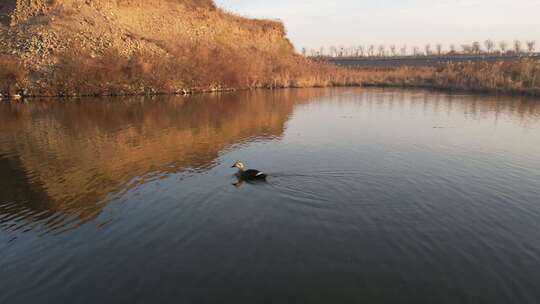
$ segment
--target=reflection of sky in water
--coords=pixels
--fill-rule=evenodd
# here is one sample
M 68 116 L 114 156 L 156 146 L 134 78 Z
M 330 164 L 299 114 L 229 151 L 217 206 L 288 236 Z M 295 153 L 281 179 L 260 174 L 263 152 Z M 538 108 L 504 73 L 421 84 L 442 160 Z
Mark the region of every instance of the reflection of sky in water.
M 312 159 L 311 167 L 319 165 L 324 154 L 338 159 L 345 153 L 357 153 L 359 148 L 376 154 L 378 149 L 394 150 L 398 154 L 409 149 L 423 148 L 430 153 L 475 153 L 483 157 L 490 153 L 484 161 L 503 161 L 507 158 L 519 159 L 533 156 L 538 149 L 538 131 L 540 111 L 535 101 L 524 99 L 434 94 L 422 92 L 342 90 L 320 89 L 196 96 L 190 99 L 175 97 L 117 99 L 112 101 L 85 101 L 70 103 L 43 102 L 37 101 L 27 104 L 3 104 L 0 108 L 5 128 L 0 132 L 2 180 L 5 185 L 1 191 L 4 229 L 25 227 L 27 221 L 38 222 L 56 230 L 63 230 L 68 222 L 75 224 L 95 219 L 109 201 L 133 188 L 174 173 L 193 175 L 210 170 L 218 164 L 221 153 L 232 153 L 244 144 L 260 141 L 260 145 L 274 138 L 282 142 L 270 159 L 278 159 L 281 164 L 290 163 L 290 167 L 303 166 Z M 290 159 L 281 159 L 282 150 L 291 151 L 299 147 L 298 154 Z M 269 157 L 264 151 L 277 145 L 271 140 L 269 145 L 255 155 L 262 154 L 259 164 Z M 27 220 L 13 224 L 12 219 L 19 216 Z M 304 155 L 306 150 L 319 154 L 312 156 Z

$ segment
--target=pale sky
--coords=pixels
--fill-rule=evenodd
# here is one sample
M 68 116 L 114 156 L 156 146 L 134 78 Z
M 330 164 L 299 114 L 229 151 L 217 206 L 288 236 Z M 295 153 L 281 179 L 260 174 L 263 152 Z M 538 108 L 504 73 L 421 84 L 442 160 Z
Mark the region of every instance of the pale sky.
M 403 44 L 423 46 L 427 43 L 435 44 L 440 43 L 457 45 L 490 39 L 496 41 L 505 40 L 510 43 L 514 40 L 535 40 L 540 48 L 540 0 L 365 0 L 336 0 L 332 1 L 314 0 L 297 1 L 291 0 L 217 0 L 218 5 L 227 10 L 244 16 L 260 18 L 279 19 L 284 22 L 290 39 L 298 50 L 303 47 L 314 48 L 333 46 L 349 46 L 373 44 Z

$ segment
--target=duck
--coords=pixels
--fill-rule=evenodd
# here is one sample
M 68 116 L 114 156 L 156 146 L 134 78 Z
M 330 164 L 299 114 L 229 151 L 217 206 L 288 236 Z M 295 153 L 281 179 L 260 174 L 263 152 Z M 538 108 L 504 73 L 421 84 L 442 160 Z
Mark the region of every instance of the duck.
M 262 181 L 266 180 L 267 176 L 265 173 L 258 170 L 250 169 L 246 170 L 245 168 L 246 168 L 243 162 L 239 161 L 238 161 L 230 168 L 236 168 L 238 169 L 238 173 L 236 175 L 239 179 L 247 181 Z

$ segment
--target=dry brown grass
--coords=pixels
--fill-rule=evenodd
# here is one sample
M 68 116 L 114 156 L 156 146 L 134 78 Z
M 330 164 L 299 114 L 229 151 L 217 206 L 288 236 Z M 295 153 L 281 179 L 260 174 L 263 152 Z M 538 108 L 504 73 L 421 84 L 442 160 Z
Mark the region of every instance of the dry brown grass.
M 498 93 L 540 96 L 540 61 L 525 59 L 520 61 L 508 62 L 482 62 L 452 63 L 436 67 L 422 67 L 378 68 L 362 68 L 349 70 L 354 79 L 360 79 L 363 86 L 388 86 L 417 87 L 489 93 Z
M 110 51 L 97 58 L 84 51 L 71 51 L 63 54 L 54 68 L 48 82 L 41 86 L 36 94 L 44 96 L 101 95 L 116 95 L 162 93 L 173 93 L 174 83 L 176 79 L 173 73 L 172 66 L 154 54 L 147 54 L 137 53 L 130 57 L 125 57 L 114 51 Z
M 91 0 L 92 5 L 68 5 L 73 0 L 57 0 L 57 10 L 49 10 L 50 23 L 38 25 L 29 20 L 18 34 L 33 33 L 46 38 L 37 50 L 30 42 L 26 47 L 30 51 L 22 55 L 32 80 L 28 80 L 24 71 L 14 58 L 0 57 L 0 90 L 4 95 L 23 91 L 30 95 L 44 95 L 48 96 L 150 94 L 231 89 L 345 86 L 412 86 L 538 95 L 540 78 L 538 62 L 528 61 L 500 63 L 470 63 L 452 64 L 438 68 L 405 67 L 389 69 L 374 68 L 350 69 L 314 62 L 295 53 L 292 44 L 287 40 L 283 24 L 275 21 L 247 19 L 217 9 L 212 0 Z M 32 35 L 28 34 L 24 41 L 36 41 Z M 24 48 L 20 48 L 10 51 L 24 52 Z
M 234 51 L 207 45 L 199 45 L 190 47 L 170 46 L 166 57 L 153 54 L 137 53 L 129 58 L 118 53 L 110 52 L 96 58 L 79 51 L 64 54 L 59 61 L 49 82 L 40 88 L 36 95 L 110 95 L 176 93 L 183 91 L 202 91 L 232 89 L 324 87 L 333 86 L 384 86 L 419 87 L 486 92 L 540 95 L 540 64 L 534 61 L 450 64 L 437 68 L 422 68 L 414 67 L 349 69 L 310 61 L 298 56 L 279 56 L 255 51 L 251 52 Z M 12 91 L 21 81 L 22 74 L 4 74 L 3 79 L 11 79 L 5 92 Z M 22 71 L 16 67 L 14 71 Z
M 482 62 L 450 64 L 446 65 L 437 69 L 433 73 L 433 86 L 443 88 L 473 91 L 525 94 L 536 95 L 540 95 L 540 62 L 533 60 L 529 60 L 525 59 L 517 62 L 498 62 L 494 63 Z
M 23 66 L 19 63 L 18 59 L 12 56 L 4 55 L 0 55 L 0 94 L 10 95 L 19 94 L 23 94 L 22 89 L 25 84 L 27 76 L 26 71 Z
M 81 51 L 74 51 L 63 54 L 55 67 L 49 82 L 41 87 L 37 95 L 58 95 L 62 96 L 81 95 L 113 95 L 128 94 L 173 93 L 186 90 L 197 91 L 236 89 L 345 86 L 353 86 L 387 84 L 402 85 L 425 81 L 428 77 L 428 71 L 421 69 L 371 70 L 361 70 L 347 69 L 313 62 L 296 55 L 279 56 L 255 50 L 251 51 L 233 50 L 207 45 L 195 45 L 190 47 L 171 45 L 166 47 L 168 56 L 158 56 L 154 54 L 137 53 L 129 57 L 114 52 L 110 52 L 94 58 L 90 55 Z

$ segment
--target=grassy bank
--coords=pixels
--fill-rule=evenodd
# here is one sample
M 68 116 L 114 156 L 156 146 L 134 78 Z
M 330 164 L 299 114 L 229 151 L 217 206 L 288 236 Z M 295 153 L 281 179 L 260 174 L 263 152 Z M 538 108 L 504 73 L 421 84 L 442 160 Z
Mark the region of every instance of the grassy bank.
M 288 88 L 343 86 L 373 86 L 416 87 L 490 93 L 514 94 L 540 96 L 540 62 L 525 60 L 519 62 L 473 63 L 450 64 L 435 68 L 402 67 L 393 69 L 349 69 L 317 63 L 298 57 L 290 61 L 279 59 L 273 60 L 249 54 L 225 54 L 212 50 L 192 51 L 200 56 L 184 56 L 190 51 L 179 51 L 183 56 L 165 58 L 142 54 L 127 58 L 115 53 L 93 59 L 89 54 L 72 53 L 60 58 L 49 78 L 32 85 L 30 89 L 25 88 L 30 82 L 29 75 L 21 65 L 11 57 L 0 56 L 0 90 L 3 95 L 42 96 L 124 95 L 141 94 L 171 94 L 229 90 L 233 89 Z
M 510 94 L 534 96 L 540 96 L 540 62 L 536 60 L 525 59 L 516 61 L 498 62 L 472 62 L 443 64 L 437 67 L 421 67 L 377 68 L 357 68 L 356 71 L 366 74 L 363 86 L 372 86 L 413 87 L 422 88 L 501 94 Z
M 51 3 L 47 0 L 35 0 L 31 2 L 20 0 L 12 0 L 18 3 L 17 10 L 2 17 L 10 22 L 0 23 L 0 90 L 2 94 L 32 96 L 99 95 L 157 93 L 171 93 L 189 90 L 207 90 L 275 86 L 290 86 L 297 82 L 304 82 L 305 69 L 311 69 L 310 63 L 295 52 L 292 44 L 288 41 L 283 24 L 275 21 L 243 18 L 218 9 L 211 0 L 175 0 L 113 1 L 97 0 L 91 1 L 57 0 Z
M 286 36 L 284 27 L 280 22 L 242 18 L 219 9 L 211 1 L 179 0 L 161 1 L 157 0 L 139 1 L 94 1 L 84 4 L 71 0 L 57 0 L 51 5 L 38 5 L 42 0 L 35 0 L 32 6 L 24 6 L 22 1 L 19 10 L 9 26 L 0 24 L 0 91 L 3 96 L 69 96 L 102 95 L 163 94 L 239 89 L 344 86 L 388 86 L 423 87 L 488 92 L 540 95 L 540 64 L 536 61 L 458 63 L 437 67 L 409 67 L 374 69 L 367 68 L 351 69 L 315 62 L 297 54 Z
M 228 90 L 235 89 L 324 87 L 335 86 L 361 86 L 366 84 L 405 83 L 426 82 L 430 71 L 423 69 L 374 70 L 353 70 L 313 62 L 300 56 L 274 57 L 254 51 L 250 53 L 238 53 L 199 46 L 197 49 L 170 50 L 171 56 L 163 57 L 148 53 L 140 53 L 127 57 L 115 52 L 111 52 L 98 57 L 78 51 L 63 54 L 45 78 L 32 82 L 24 67 L 11 56 L 0 56 L 0 64 L 3 68 L 0 73 L 1 90 L 4 95 L 41 96 L 95 96 L 145 94 L 169 94 Z
M 519 61 L 511 62 L 499 62 L 489 63 L 485 62 L 465 63 L 449 64 L 433 70 L 432 82 L 427 84 L 436 88 L 440 88 L 480 92 L 501 93 L 529 95 L 534 96 L 540 96 L 540 61 L 523 59 Z

